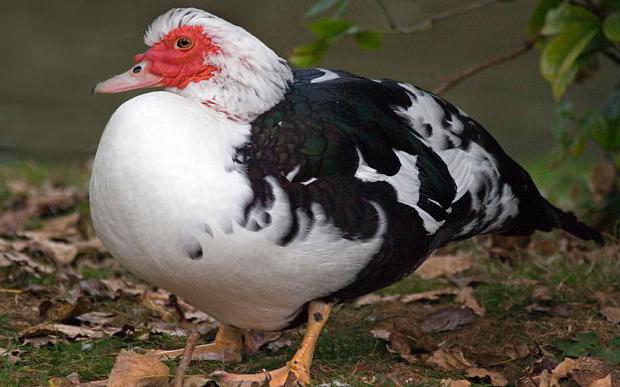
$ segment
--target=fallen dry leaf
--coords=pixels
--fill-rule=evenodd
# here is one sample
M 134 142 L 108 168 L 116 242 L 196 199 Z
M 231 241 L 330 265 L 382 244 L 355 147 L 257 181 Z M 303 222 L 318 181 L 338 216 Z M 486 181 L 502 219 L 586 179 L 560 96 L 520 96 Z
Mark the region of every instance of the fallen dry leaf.
M 96 330 L 64 324 L 52 323 L 46 322 L 26 329 L 20 332 L 20 338 L 29 338 L 52 335 L 59 335 L 64 336 L 70 339 L 74 339 L 78 337 L 97 338 L 102 338 L 106 334 L 102 331 Z
M 589 385 L 589 387 L 613 387 L 612 382 L 611 374 L 608 374 L 606 377 L 596 380 Z
M 481 316 L 485 316 L 485 309 L 479 304 L 474 295 L 474 289 L 470 287 L 461 287 L 457 293 L 455 301 L 460 303 L 464 305 L 473 311 L 476 315 Z
M 117 357 L 109 377 L 107 387 L 130 387 L 145 386 L 154 387 L 159 386 L 163 387 L 168 386 L 169 373 L 169 369 L 155 354 L 146 354 L 142 355 L 131 351 L 122 350 Z
M 572 309 L 567 305 L 554 305 L 548 306 L 536 304 L 533 304 L 526 307 L 526 310 L 530 313 L 534 314 L 538 313 L 542 314 L 546 314 L 550 316 L 561 317 L 570 317 L 573 313 Z
M 41 274 L 49 274 L 53 273 L 55 269 L 51 266 L 37 262 L 26 254 L 16 251 L 11 247 L 3 246 L 0 239 L 0 267 L 6 267 L 17 266 L 21 268 L 27 273 L 39 278 Z
M 48 321 L 57 322 L 66 322 L 81 314 L 86 313 L 92 306 L 92 301 L 87 297 L 79 297 L 76 303 L 71 303 L 65 300 L 61 300 L 54 302 L 47 300 L 43 301 L 39 306 L 39 313 L 41 318 Z
M 172 323 L 156 321 L 150 324 L 150 332 L 155 334 L 159 334 L 178 337 L 183 337 L 188 336 L 190 332 L 186 329 L 181 328 L 177 323 Z
M 600 312 L 608 321 L 613 323 L 614 324 L 620 324 L 620 308 L 612 307 L 603 307 L 600 311 Z
M 432 353 L 430 357 L 426 361 L 427 364 L 435 366 L 443 370 L 449 371 L 452 370 L 464 370 L 475 366 L 467 359 L 465 357 L 461 349 L 455 347 L 450 349 L 441 348 Z
M 609 377 L 610 387 L 613 383 L 615 386 L 620 385 L 620 369 L 619 369 L 604 361 L 598 359 L 586 357 L 577 359 L 574 368 L 571 373 L 571 379 L 581 386 L 586 387 L 590 386 L 596 382 L 605 383 L 605 379 Z
M 20 350 L 15 348 L 11 349 L 0 348 L 0 359 L 3 358 L 10 364 L 14 364 L 18 363 L 21 359 L 21 354 L 24 352 Z
M 387 347 L 388 351 L 392 353 L 397 354 L 402 358 L 407 361 L 411 362 L 415 362 L 416 358 L 412 356 L 412 349 L 408 337 L 399 332 L 395 331 L 393 332 L 386 329 L 374 329 L 370 331 L 374 337 L 379 338 L 388 342 Z
M 80 219 L 80 215 L 77 213 L 73 213 L 44 221 L 41 226 L 40 230 L 48 235 L 53 238 L 61 238 L 74 237 L 79 235 L 79 231 L 77 225 Z
M 381 328 L 376 328 L 378 329 L 373 329 L 369 332 L 373 335 L 373 337 L 381 339 L 387 341 L 390 339 L 392 333 L 389 330 Z
M 94 311 L 96 312 L 91 312 L 82 314 L 77 316 L 76 319 L 80 321 L 91 325 L 98 326 L 102 326 L 110 324 L 114 319 L 116 313 L 106 312 L 98 312 Z
M 82 385 L 78 374 L 74 372 L 67 376 L 63 378 L 59 377 L 53 377 L 48 380 L 48 387 L 78 387 Z
M 386 376 L 392 382 L 394 386 L 398 387 L 409 386 L 421 385 L 425 380 L 425 378 L 415 371 L 409 366 L 403 363 L 396 363 L 390 367 L 390 369 Z M 374 385 L 377 383 L 371 383 L 368 383 Z
M 474 367 L 475 368 L 470 368 L 466 370 L 467 377 L 472 378 L 477 378 L 484 379 L 489 378 L 492 386 L 506 386 L 508 383 L 508 381 L 504 375 L 498 372 L 487 370 L 482 368 L 478 368 Z
M 30 217 L 36 216 L 51 217 L 66 212 L 72 208 L 80 201 L 85 201 L 85 195 L 79 193 L 73 188 L 59 188 L 47 186 L 43 193 L 37 192 L 34 194 L 31 192 L 21 194 L 17 199 L 18 201 L 13 205 L 11 210 L 6 211 L 0 214 L 0 235 L 13 235 L 19 231 Z
M 454 255 L 434 255 L 429 258 L 414 272 L 423 279 L 430 279 L 443 276 L 453 275 L 464 271 L 473 266 L 473 260 L 471 255 L 463 253 L 459 253 Z
M 146 293 L 147 289 L 146 285 L 140 284 L 136 284 L 130 283 L 123 279 L 119 278 L 109 278 L 100 280 L 109 290 L 118 295 L 137 296 L 142 296 Z
M 46 257 L 49 261 L 54 262 L 60 265 L 67 265 L 74 261 L 78 253 L 78 249 L 74 244 L 67 242 L 61 242 L 50 239 L 52 237 L 47 233 L 36 231 L 37 232 L 29 231 L 19 235 L 28 239 L 15 243 L 15 247 L 20 251 L 25 252 L 38 253 Z
M 359 298 L 354 302 L 354 306 L 359 307 L 373 304 L 381 302 L 391 302 L 399 300 L 399 298 L 402 296 L 398 295 L 380 296 L 380 295 L 373 293 L 365 295 Z
M 532 295 L 532 299 L 535 300 L 544 302 L 548 302 L 552 301 L 552 294 L 551 290 L 547 287 L 543 286 L 538 286 L 533 290 Z
M 42 348 L 51 346 L 56 345 L 60 341 L 67 341 L 65 340 L 61 340 L 57 337 L 53 336 L 48 336 L 46 337 L 42 337 L 22 338 L 23 345 L 27 345 L 33 348 Z
M 440 384 L 441 387 L 467 387 L 472 386 L 470 382 L 466 380 L 459 380 L 445 379 L 441 379 Z
M 86 294 L 93 297 L 98 297 L 113 300 L 117 298 L 119 294 L 115 291 L 109 288 L 104 281 L 96 279 L 90 279 L 86 280 L 81 280 L 78 285 L 80 290 Z
M 438 300 L 441 296 L 448 295 L 455 295 L 459 292 L 458 288 L 445 288 L 441 289 L 417 293 L 409 294 L 401 296 L 400 301 L 404 303 L 408 303 L 420 301 L 433 301 Z
M 615 368 L 610 364 L 598 359 L 590 358 L 585 357 L 575 360 L 567 358 L 550 372 L 544 369 L 540 376 L 534 379 L 539 381 L 539 387 L 553 387 L 560 386 L 560 381 L 569 377 L 581 387 L 590 387 L 595 383 L 600 386 L 611 386 L 620 385 L 620 371 Z
M 246 353 L 250 354 L 254 354 L 258 352 L 261 348 L 267 344 L 276 340 L 282 336 L 282 332 L 262 332 L 251 330 L 243 332 L 243 345 Z
M 431 332 L 450 331 L 471 323 L 475 320 L 476 316 L 470 308 L 451 306 L 442 309 L 428 316 L 420 325 L 425 332 Z
M 207 384 L 212 380 L 205 376 L 195 375 L 191 376 L 188 376 L 184 378 L 182 386 L 185 387 L 199 387 L 210 386 L 210 384 Z

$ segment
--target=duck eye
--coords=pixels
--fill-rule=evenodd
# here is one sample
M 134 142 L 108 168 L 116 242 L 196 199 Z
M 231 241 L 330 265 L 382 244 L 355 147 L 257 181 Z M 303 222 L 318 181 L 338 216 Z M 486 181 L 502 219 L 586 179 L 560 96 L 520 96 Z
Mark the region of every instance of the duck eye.
M 188 50 L 192 48 L 194 44 L 192 40 L 188 37 L 182 36 L 184 37 L 179 37 L 176 41 L 175 46 L 177 49 L 184 50 Z

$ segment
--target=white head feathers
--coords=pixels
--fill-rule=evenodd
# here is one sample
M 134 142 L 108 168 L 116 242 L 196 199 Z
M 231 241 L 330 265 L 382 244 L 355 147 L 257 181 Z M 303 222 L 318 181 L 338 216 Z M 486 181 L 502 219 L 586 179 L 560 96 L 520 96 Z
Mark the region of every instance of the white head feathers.
M 256 37 L 245 30 L 205 11 L 194 8 L 175 8 L 157 17 L 147 29 L 144 38 L 147 45 L 152 46 L 174 29 L 184 26 L 200 26 L 205 34 L 220 48 L 219 52 L 205 57 L 205 63 L 216 67 L 220 70 L 210 79 L 190 84 L 182 89 L 171 88 L 172 91 L 188 98 L 200 100 L 235 119 L 249 122 L 281 101 L 293 77 L 292 72 L 287 63 Z

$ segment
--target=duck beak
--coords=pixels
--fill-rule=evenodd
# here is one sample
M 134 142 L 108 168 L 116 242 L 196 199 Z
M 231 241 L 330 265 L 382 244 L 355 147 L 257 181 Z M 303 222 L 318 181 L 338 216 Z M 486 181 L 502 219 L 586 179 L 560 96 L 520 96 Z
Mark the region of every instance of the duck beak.
M 126 72 L 113 77 L 96 85 L 93 90 L 93 94 L 116 93 L 139 89 L 158 87 L 163 85 L 162 83 L 164 78 L 153 74 L 148 71 L 147 62 L 140 62 Z

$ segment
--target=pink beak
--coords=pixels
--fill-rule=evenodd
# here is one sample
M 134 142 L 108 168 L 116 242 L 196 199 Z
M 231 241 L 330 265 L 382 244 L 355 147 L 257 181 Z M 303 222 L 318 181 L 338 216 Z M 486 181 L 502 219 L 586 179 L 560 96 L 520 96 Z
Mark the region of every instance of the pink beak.
M 93 94 L 112 93 L 118 93 L 132 90 L 162 86 L 163 77 L 151 74 L 147 69 L 147 62 L 141 62 L 132 67 L 131 69 L 124 73 L 115 76 L 107 80 L 97 84 L 93 90 Z

